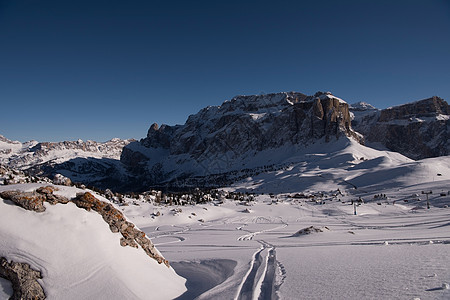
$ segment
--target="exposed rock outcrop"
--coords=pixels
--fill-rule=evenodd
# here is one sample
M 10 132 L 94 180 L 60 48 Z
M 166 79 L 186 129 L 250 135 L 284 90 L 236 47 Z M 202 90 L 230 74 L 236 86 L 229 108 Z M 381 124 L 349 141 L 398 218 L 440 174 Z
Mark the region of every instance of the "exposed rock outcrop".
M 54 195 L 53 193 L 56 189 L 53 187 L 50 186 L 46 187 L 42 187 L 38 189 L 34 192 L 6 191 L 0 193 L 0 196 L 4 199 L 10 200 L 19 206 L 27 210 L 38 212 L 44 212 L 46 209 L 43 204 L 45 200 L 46 201 L 53 205 L 60 203 L 65 204 L 69 202 L 68 198 L 58 195 Z
M 321 233 L 319 232 L 329 231 L 329 228 L 325 226 L 320 228 L 321 227 L 309 226 L 311 227 L 304 228 L 300 230 L 291 236 L 296 237 L 304 235 L 307 235 L 315 233 Z
M 46 199 L 44 195 L 34 192 L 30 192 L 8 191 L 0 192 L 0 196 L 5 199 L 10 200 L 19 206 L 27 210 L 38 212 L 43 212 L 46 210 L 43 203 Z
M 44 291 L 42 287 L 36 279 L 42 279 L 42 276 L 40 272 L 31 268 L 28 264 L 24 263 L 14 262 L 15 261 L 8 262 L 6 258 L 2 257 L 0 259 L 0 276 L 10 281 L 11 281 L 14 293 L 10 300 L 26 300 L 30 299 L 37 300 L 45 299 L 46 297 Z
M 132 223 L 126 220 L 122 212 L 114 207 L 112 204 L 97 199 L 89 192 L 79 194 L 72 201 L 77 207 L 82 208 L 88 211 L 93 210 L 100 214 L 105 222 L 109 225 L 110 229 L 113 233 L 121 233 L 122 237 L 119 243 L 123 246 L 130 246 L 136 248 L 141 247 L 149 257 L 154 258 L 159 264 L 163 263 L 169 267 L 169 263 L 156 249 L 148 237 Z M 5 191 L 0 194 L 3 199 L 10 200 L 25 209 L 37 212 L 44 212 L 46 209 L 42 202 L 46 201 L 53 205 L 58 203 L 65 204 L 71 202 L 63 196 L 52 194 L 57 188 L 50 186 L 38 188 L 35 192 Z
M 169 267 L 169 262 L 161 256 L 152 243 L 146 236 L 144 232 L 135 227 L 135 225 L 125 219 L 122 213 L 111 204 L 99 200 L 87 191 L 86 193 L 78 194 L 76 198 L 72 200 L 78 207 L 85 209 L 89 211 L 92 209 L 100 214 L 104 220 L 109 225 L 112 232 L 119 232 L 123 235 L 119 243 L 123 246 L 130 246 L 136 248 L 140 245 L 147 255 L 154 259 L 159 263 L 163 263 Z

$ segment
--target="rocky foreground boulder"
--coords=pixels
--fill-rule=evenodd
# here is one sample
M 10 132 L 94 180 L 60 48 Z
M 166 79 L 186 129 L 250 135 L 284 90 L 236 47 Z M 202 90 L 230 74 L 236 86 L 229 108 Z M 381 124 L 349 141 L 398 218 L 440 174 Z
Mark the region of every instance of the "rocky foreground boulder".
M 42 287 L 37 280 L 42 278 L 41 272 L 38 271 L 31 268 L 28 264 L 15 262 L 14 261 L 8 262 L 6 258 L 2 257 L 0 259 L 0 276 L 8 280 L 12 283 L 13 290 L 14 292 L 10 300 L 24 300 L 26 299 L 41 300 L 46 298 L 44 291 Z

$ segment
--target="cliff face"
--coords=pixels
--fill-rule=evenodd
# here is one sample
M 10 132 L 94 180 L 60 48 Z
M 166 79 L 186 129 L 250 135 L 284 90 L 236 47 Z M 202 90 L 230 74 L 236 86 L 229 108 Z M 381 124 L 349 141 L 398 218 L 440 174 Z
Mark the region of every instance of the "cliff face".
M 280 148 L 290 146 L 303 147 L 322 139 L 328 141 L 344 136 L 358 137 L 352 129 L 348 103 L 328 93 L 317 93 L 312 97 L 300 93 L 290 92 L 264 95 L 239 96 L 225 102 L 220 106 L 203 108 L 199 113 L 190 116 L 184 125 L 171 126 L 152 124 L 146 138 L 125 147 L 120 160 L 137 176 L 144 173 L 145 181 L 150 185 L 187 176 L 206 176 L 241 169 L 261 153 L 277 152 Z M 249 164 L 253 167 L 266 165 L 268 161 L 263 159 Z
M 363 134 L 368 142 L 373 142 L 380 143 L 392 151 L 398 152 L 413 159 L 418 159 L 441 156 L 450 154 L 449 134 L 450 126 L 449 116 L 450 110 L 447 102 L 440 98 L 435 96 L 430 98 L 374 112 L 366 115 L 358 120 L 354 126 L 355 130 Z

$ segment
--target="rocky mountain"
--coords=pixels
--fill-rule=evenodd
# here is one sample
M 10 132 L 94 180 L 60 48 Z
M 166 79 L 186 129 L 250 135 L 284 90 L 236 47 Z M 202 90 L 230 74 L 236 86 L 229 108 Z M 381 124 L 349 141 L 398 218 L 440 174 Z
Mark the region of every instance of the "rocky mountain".
M 450 151 L 449 134 L 450 136 L 450 109 L 448 103 L 444 100 L 436 96 L 426 99 L 410 103 L 381 110 L 376 109 L 372 106 L 353 105 L 350 109 L 354 116 L 352 123 L 353 128 L 364 136 L 366 142 L 380 144 L 392 151 L 398 152 L 412 159 L 418 159 L 449 155 Z
M 450 148 L 448 141 L 449 121 L 449 106 L 442 98 L 435 97 L 386 109 L 380 110 L 365 102 L 361 102 L 351 105 L 329 93 L 318 92 L 311 97 L 296 91 L 263 95 L 237 96 L 219 106 L 210 106 L 189 117 L 184 125 L 151 125 L 145 138 L 139 141 L 114 139 L 104 143 L 78 141 L 51 143 L 41 143 L 34 141 L 23 143 L 12 141 L 0 135 L 0 164 L 24 171 L 33 176 L 43 175 L 53 179 L 56 174 L 61 174 L 72 181 L 116 191 L 143 191 L 155 188 L 166 190 L 206 187 L 226 186 L 232 183 L 258 174 L 285 168 L 293 163 L 298 153 L 313 145 L 328 148 L 337 140 L 350 138 L 373 147 L 383 147 L 415 159 L 448 155 Z M 14 182 L 5 176 L 4 182 Z
M 101 187 L 108 187 L 122 180 L 123 176 L 121 165 L 119 160 L 123 147 L 135 140 L 123 140 L 116 138 L 106 142 L 85 141 L 43 142 L 40 143 L 35 141 L 24 143 L 9 140 L 0 135 L 0 163 L 19 170 L 26 171 L 30 174 L 35 175 L 47 176 L 52 178 L 57 174 L 61 174 L 69 178 L 75 182 L 81 182 Z
M 300 149 L 321 140 L 327 142 L 344 137 L 359 138 L 358 134 L 352 130 L 348 104 L 330 93 L 317 92 L 313 97 L 295 92 L 286 92 L 264 95 L 238 96 L 218 106 L 213 106 L 202 109 L 199 113 L 190 116 L 184 125 L 169 126 L 153 124 L 148 131 L 147 137 L 138 142 L 131 143 L 124 148 L 121 157 L 121 162 L 127 167 L 139 188 L 162 185 L 167 187 L 206 184 L 213 185 L 223 183 L 238 177 L 242 170 L 262 170 L 279 165 Z

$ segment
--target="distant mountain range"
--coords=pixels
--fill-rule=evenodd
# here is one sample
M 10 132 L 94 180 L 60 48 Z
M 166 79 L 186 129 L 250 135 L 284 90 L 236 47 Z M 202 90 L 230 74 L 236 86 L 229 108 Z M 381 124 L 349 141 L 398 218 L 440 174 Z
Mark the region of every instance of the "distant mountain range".
M 58 173 L 68 177 L 73 181 L 121 191 L 142 191 L 152 188 L 169 189 L 226 186 L 249 176 L 284 168 L 293 163 L 293 156 L 299 161 L 299 153 L 315 145 L 326 149 L 338 141 L 351 139 L 367 146 L 398 152 L 412 159 L 419 159 L 449 155 L 450 147 L 448 140 L 450 112 L 447 102 L 437 96 L 431 98 L 381 110 L 363 102 L 351 105 L 329 93 L 318 92 L 311 97 L 295 91 L 262 95 L 238 96 L 218 106 L 206 107 L 196 114 L 190 116 L 184 125 L 169 126 L 152 124 L 146 137 L 139 141 L 114 139 L 104 143 L 78 141 L 53 143 L 39 143 L 35 141 L 25 143 L 13 142 L 0 135 L 0 163 L 29 172 L 35 175 L 53 176 Z
M 126 180 L 126 171 L 120 161 L 120 157 L 123 147 L 136 140 L 123 140 L 116 138 L 106 142 L 84 141 L 80 140 L 76 141 L 52 142 L 41 142 L 33 141 L 22 143 L 16 141 L 12 141 L 0 135 L 0 163 L 16 169 L 26 171 L 32 175 L 37 175 L 46 176 L 51 178 L 56 174 L 61 174 L 69 178 L 74 182 L 78 182 L 104 188 L 116 185 L 120 186 L 122 180 Z

